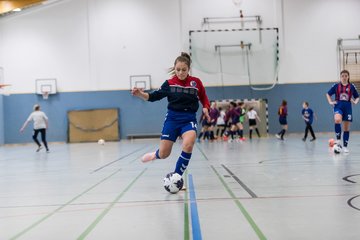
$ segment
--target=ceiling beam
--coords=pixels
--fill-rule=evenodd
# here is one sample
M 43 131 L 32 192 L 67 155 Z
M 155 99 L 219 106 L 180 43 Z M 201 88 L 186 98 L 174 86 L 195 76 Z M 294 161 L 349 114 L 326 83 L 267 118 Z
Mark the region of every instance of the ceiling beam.
M 4 14 L 5 13 L 10 12 L 15 9 L 19 8 L 21 9 L 35 4 L 39 4 L 45 1 L 46 0 L 11 0 L 9 1 L 0 1 L 0 14 Z

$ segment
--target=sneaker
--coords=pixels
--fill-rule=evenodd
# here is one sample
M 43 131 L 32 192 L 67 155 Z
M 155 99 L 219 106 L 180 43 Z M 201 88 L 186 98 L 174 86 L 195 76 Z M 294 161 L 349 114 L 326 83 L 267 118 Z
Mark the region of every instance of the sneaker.
M 42 149 L 42 145 L 41 147 L 40 145 L 36 151 L 37 152 L 38 152 Z
M 343 147 L 343 152 L 345 153 L 349 153 L 349 149 L 347 147 Z
M 46 153 L 50 153 L 50 150 L 48 149 L 47 148 Z
M 281 136 L 278 134 L 274 135 L 277 137 L 275 138 L 281 139 Z
M 306 139 L 307 138 L 302 138 L 302 142 L 303 140 L 305 143 Z M 312 141 L 311 139 L 310 141 Z
M 145 163 L 156 159 L 156 152 L 150 152 L 152 153 L 147 153 L 144 155 L 143 155 L 141 160 Z
M 317 138 L 314 138 L 310 139 L 310 142 L 317 140 L 315 139 Z
M 232 141 L 234 140 L 230 138 L 229 140 L 228 138 L 228 143 L 234 142 Z

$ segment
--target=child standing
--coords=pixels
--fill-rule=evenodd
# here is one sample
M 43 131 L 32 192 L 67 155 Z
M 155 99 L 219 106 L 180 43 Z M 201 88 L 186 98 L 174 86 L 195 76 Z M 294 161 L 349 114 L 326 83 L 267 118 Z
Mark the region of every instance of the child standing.
M 307 136 L 309 131 L 310 131 L 312 137 L 313 138 L 309 140 L 312 141 L 316 140 L 316 139 L 312 126 L 313 121 L 314 117 L 316 118 L 315 114 L 311 108 L 309 108 L 309 103 L 307 102 L 303 102 L 302 116 L 305 121 L 306 126 L 305 130 L 305 134 L 303 139 L 301 140 L 306 141 Z

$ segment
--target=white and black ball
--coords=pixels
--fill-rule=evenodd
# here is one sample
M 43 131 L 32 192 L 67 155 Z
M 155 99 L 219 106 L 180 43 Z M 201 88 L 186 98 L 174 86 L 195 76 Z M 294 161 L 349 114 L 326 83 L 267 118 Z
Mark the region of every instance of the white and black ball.
M 333 148 L 334 153 L 337 154 L 341 153 L 342 151 L 342 146 L 339 144 L 335 144 Z
M 173 172 L 172 173 L 168 173 L 165 177 L 163 181 L 163 183 L 165 190 L 173 194 L 179 192 L 182 188 L 184 184 L 184 182 L 182 176 L 177 173 Z

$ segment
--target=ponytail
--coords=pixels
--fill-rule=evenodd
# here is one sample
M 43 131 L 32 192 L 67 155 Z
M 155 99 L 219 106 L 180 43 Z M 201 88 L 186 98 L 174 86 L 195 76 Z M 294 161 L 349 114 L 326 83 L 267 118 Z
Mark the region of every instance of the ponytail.
M 185 63 L 190 69 L 191 62 L 191 58 L 189 54 L 185 52 L 181 52 L 181 55 L 176 58 L 174 62 L 174 66 L 168 69 L 168 73 L 172 76 L 175 75 L 175 65 L 178 63 L 176 62 L 181 62 Z

